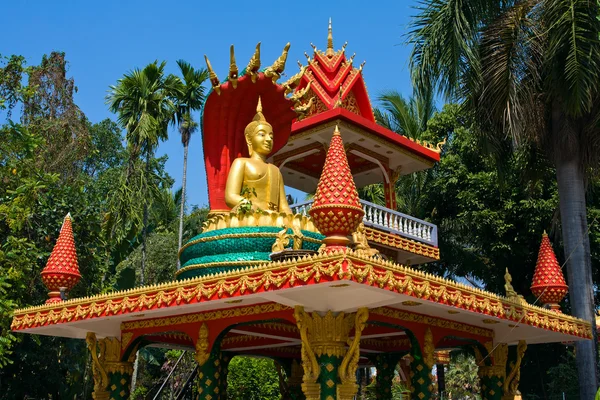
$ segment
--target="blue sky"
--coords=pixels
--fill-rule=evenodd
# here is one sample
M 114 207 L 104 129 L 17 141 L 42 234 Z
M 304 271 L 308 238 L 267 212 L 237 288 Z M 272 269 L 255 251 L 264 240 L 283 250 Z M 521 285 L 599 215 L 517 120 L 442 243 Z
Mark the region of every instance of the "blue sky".
M 4 1 L 1 7 L 0 24 L 3 28 L 0 50 L 1 55 L 19 54 L 26 57 L 28 64 L 39 64 L 42 56 L 54 50 L 65 52 L 69 63 L 69 75 L 74 77 L 77 87 L 76 102 L 92 122 L 98 122 L 105 118 L 115 119 L 104 103 L 109 85 L 114 84 L 125 72 L 158 59 L 167 61 L 168 72 L 177 72 L 176 60 L 183 59 L 198 67 L 205 67 L 203 55 L 207 54 L 214 69 L 221 78 L 225 78 L 228 68 L 229 45 L 235 44 L 237 65 L 244 66 L 252 55 L 256 43 L 260 41 L 263 65 L 268 65 L 278 57 L 284 45 L 289 41 L 291 45 L 286 71 L 291 75 L 298 71 L 296 60 L 305 61 L 304 52 L 312 54 L 311 42 L 321 49 L 326 47 L 327 23 L 330 16 L 333 22 L 334 48 L 339 49 L 347 40 L 347 54 L 356 52 L 355 65 L 368 61 L 363 72 L 372 102 L 385 90 L 394 89 L 407 96 L 412 92 L 408 70 L 409 47 L 403 44 L 416 1 L 345 1 L 259 2 L 239 1 L 219 2 L 191 1 L 169 2 L 149 0 L 141 1 L 22 1 Z M 197 136 L 191 139 L 188 172 L 188 204 L 207 205 L 206 185 L 201 139 Z M 167 170 L 180 187 L 183 151 L 177 131 L 171 130 L 169 140 L 159 146 L 158 155 L 168 154 Z

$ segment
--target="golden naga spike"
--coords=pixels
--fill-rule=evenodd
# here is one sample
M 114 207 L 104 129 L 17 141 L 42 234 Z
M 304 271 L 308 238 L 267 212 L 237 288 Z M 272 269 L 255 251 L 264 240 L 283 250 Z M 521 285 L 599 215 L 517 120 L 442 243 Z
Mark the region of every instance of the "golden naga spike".
M 298 85 L 306 69 L 306 67 L 305 66 L 301 66 L 300 72 L 294 75 L 288 80 L 281 85 L 285 88 L 285 95 L 287 95 L 293 91 Z
M 231 45 L 230 50 L 230 57 L 229 78 L 229 82 L 230 80 L 234 89 L 237 88 L 238 74 L 238 68 L 236 64 L 234 50 L 234 45 Z
M 219 95 L 220 95 L 220 82 L 216 74 L 213 69 L 207 56 L 205 54 L 205 59 L 209 73 L 209 79 L 213 88 L 214 91 Z
M 309 64 L 311 63 L 311 59 L 309 55 L 305 52 L 304 53 L 304 54 L 307 59 L 307 63 Z
M 297 114 L 302 115 L 306 114 L 310 109 L 313 105 L 314 97 L 311 97 L 309 101 L 305 104 L 294 107 L 294 110 Z
M 363 68 L 366 63 L 366 60 L 362 62 L 359 68 L 359 72 L 362 72 Z
M 316 46 L 311 42 L 310 45 L 313 49 L 316 53 L 318 51 Z
M 246 75 L 249 75 L 251 78 L 253 83 L 255 83 L 257 79 L 258 75 L 258 71 L 261 65 L 260 56 L 260 47 L 261 43 L 259 42 L 256 46 L 255 51 L 246 68 Z
M 305 88 L 300 90 L 291 96 L 290 99 L 291 100 L 295 103 L 299 101 L 301 99 L 309 92 L 311 85 L 312 81 L 309 81 L 306 87 Z
M 327 42 L 327 46 L 326 55 L 329 56 L 333 56 L 334 54 L 333 44 L 332 29 L 332 23 L 331 18 L 329 18 L 328 33 Z
M 356 55 L 356 53 L 352 53 L 354 54 L 349 58 L 348 63 L 348 64 L 352 64 L 354 59 Z
M 300 61 L 298 60 L 297 59 L 297 63 L 300 69 L 304 68 L 304 67 Z
M 348 42 L 346 41 L 343 45 L 341 51 L 342 53 L 346 51 L 345 50 L 347 46 Z
M 338 98 L 335 104 L 334 103 L 334 108 L 336 108 L 341 107 L 343 103 L 342 104 L 343 90 L 343 86 L 340 86 L 339 89 L 339 93 Z
M 281 55 L 275 61 L 270 67 L 266 68 L 264 72 L 265 76 L 272 79 L 274 85 L 280 77 L 285 67 L 286 60 L 287 60 L 288 53 L 290 46 L 289 41 L 285 46 Z

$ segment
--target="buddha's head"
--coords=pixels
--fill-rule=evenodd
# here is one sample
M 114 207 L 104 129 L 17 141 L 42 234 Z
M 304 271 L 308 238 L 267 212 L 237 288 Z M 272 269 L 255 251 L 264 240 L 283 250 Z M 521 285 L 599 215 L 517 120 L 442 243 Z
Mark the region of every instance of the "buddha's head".
M 261 98 L 259 97 L 256 114 L 252 121 L 246 127 L 244 132 L 250 156 L 255 152 L 266 157 L 270 154 L 273 148 L 274 136 L 272 127 L 266 120 L 262 112 Z

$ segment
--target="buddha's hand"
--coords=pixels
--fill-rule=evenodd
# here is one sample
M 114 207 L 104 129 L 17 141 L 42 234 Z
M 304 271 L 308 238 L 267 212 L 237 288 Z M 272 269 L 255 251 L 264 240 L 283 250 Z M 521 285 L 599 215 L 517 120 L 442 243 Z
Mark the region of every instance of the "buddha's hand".
M 251 201 L 243 197 L 240 201 L 232 210 L 233 213 L 245 213 L 253 211 L 253 206 Z

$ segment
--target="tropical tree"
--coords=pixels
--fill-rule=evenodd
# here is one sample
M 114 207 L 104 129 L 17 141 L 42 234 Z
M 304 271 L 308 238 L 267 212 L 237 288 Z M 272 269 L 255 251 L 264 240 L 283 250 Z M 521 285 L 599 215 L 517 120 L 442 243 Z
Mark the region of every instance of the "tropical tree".
M 188 149 L 191 136 L 198 128 L 198 124 L 192 116 L 192 112 L 200 110 L 204 103 L 205 99 L 205 88 L 203 84 L 208 77 L 208 72 L 204 69 L 195 69 L 188 63 L 182 60 L 178 60 L 177 63 L 180 69 L 183 80 L 179 82 L 177 89 L 174 93 L 174 99 L 176 110 L 175 119 L 180 131 L 182 143 L 184 148 L 182 185 L 180 201 L 179 220 L 178 243 L 180 249 L 182 245 L 183 227 L 186 189 Z M 177 259 L 177 266 L 179 267 L 179 259 Z
M 414 140 L 423 140 L 427 127 L 428 122 L 434 115 L 436 109 L 432 91 L 425 88 L 419 92 L 415 92 L 408 100 L 396 91 L 387 91 L 377 98 L 381 107 L 375 110 L 375 118 L 379 124 L 397 133 L 408 137 Z M 400 177 L 395 183 L 395 187 L 397 203 L 397 210 L 411 216 L 424 219 L 426 215 L 424 187 L 429 180 L 430 171 L 422 171 Z M 364 195 L 379 195 L 372 197 L 375 201 L 381 198 L 382 203 L 376 204 L 385 204 L 383 190 L 380 184 L 381 192 L 369 187 L 364 191 Z
M 559 196 L 563 238 L 573 315 L 591 322 L 594 340 L 576 342 L 581 399 L 593 399 L 597 387 L 596 336 L 590 248 L 586 215 L 586 172 L 598 163 L 600 103 L 598 93 L 600 78 L 600 25 L 597 2 L 585 0 L 505 1 L 426 0 L 414 19 L 409 41 L 414 45 L 411 61 L 413 77 L 418 88 L 433 85 L 449 98 L 458 100 L 476 115 L 479 128 L 494 145 L 507 136 L 512 137 L 514 146 L 533 141 L 555 165 Z
M 107 101 L 111 111 L 118 114 L 118 121 L 121 126 L 126 129 L 126 137 L 130 158 L 130 162 L 125 181 L 125 186 L 129 186 L 129 180 L 133 172 L 136 160 L 143 156 L 145 160 L 145 169 L 141 175 L 142 189 L 139 195 L 143 197 L 142 246 L 141 269 L 141 283 L 144 284 L 144 278 L 146 254 L 146 238 L 148 230 L 149 213 L 152 197 L 149 192 L 151 188 L 148 183 L 153 155 L 158 145 L 160 140 L 166 140 L 168 136 L 167 127 L 174 119 L 176 109 L 172 99 L 172 94 L 177 92 L 179 80 L 174 75 L 165 76 L 164 70 L 166 63 L 155 61 L 141 70 L 136 68 L 119 80 L 117 85 L 111 86 Z

